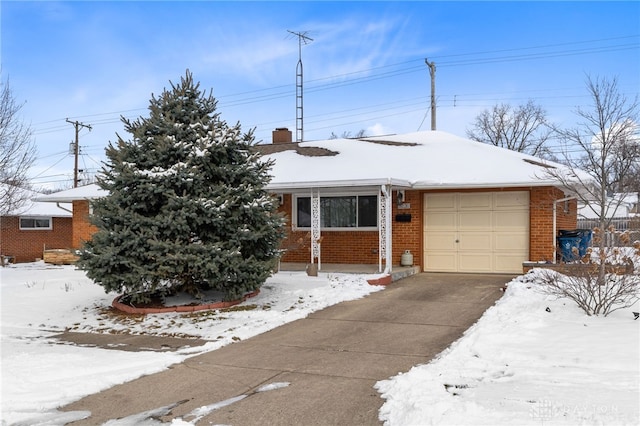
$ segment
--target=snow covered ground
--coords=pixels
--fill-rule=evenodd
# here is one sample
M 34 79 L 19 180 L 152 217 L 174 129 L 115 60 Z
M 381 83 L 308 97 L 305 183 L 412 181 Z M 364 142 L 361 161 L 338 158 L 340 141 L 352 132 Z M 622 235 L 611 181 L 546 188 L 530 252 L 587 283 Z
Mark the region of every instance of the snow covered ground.
M 183 315 L 175 313 L 131 317 L 109 314 L 109 307 L 116 294 L 108 294 L 73 266 L 52 266 L 40 262 L 14 265 L 0 269 L 1 293 L 1 333 L 0 340 L 2 352 L 1 375 L 2 424 L 64 424 L 65 416 L 55 412 L 56 408 L 85 396 L 144 375 L 160 371 L 191 356 L 216 349 L 240 339 L 246 339 L 288 322 L 305 317 L 312 312 L 342 301 L 356 299 L 383 288 L 367 284 L 366 279 L 374 276 L 320 273 L 318 277 L 309 277 L 303 272 L 280 272 L 266 281 L 259 295 L 244 302 L 228 312 L 206 311 Z M 49 337 L 68 329 L 79 332 L 110 332 L 187 337 L 197 337 L 211 341 L 203 346 L 188 348 L 174 352 L 129 352 L 53 343 Z
M 197 315 L 163 314 L 130 319 L 110 314 L 107 308 L 116 294 L 107 294 L 73 267 L 30 263 L 1 268 L 2 424 L 62 424 L 73 419 L 56 412 L 56 407 L 142 375 L 160 371 L 195 354 L 216 349 L 238 339 L 245 339 L 340 301 L 358 298 L 383 288 L 368 285 L 362 275 L 322 274 L 318 277 L 307 277 L 304 272 L 276 274 L 264 285 L 260 294 L 242 304 L 247 310 L 209 311 Z M 639 306 L 615 312 L 606 318 L 587 317 L 569 300 L 556 300 L 535 291 L 536 272 L 511 281 L 504 296 L 461 338 L 432 362 L 379 383 L 375 386 L 386 400 L 380 412 L 380 418 L 390 425 L 515 425 L 640 425 L 640 320 L 635 321 L 632 314 Z M 127 352 L 52 343 L 48 337 L 66 329 L 89 332 L 113 330 L 124 333 L 201 337 L 212 341 L 204 346 L 169 352 Z M 194 419 L 173 424 L 196 425 L 198 412 Z M 211 407 L 201 407 L 205 411 L 234 401 L 222 401 Z M 277 382 L 265 391 L 288 385 Z M 130 419 L 121 424 L 136 424 L 140 419 Z
M 558 299 L 542 294 L 536 288 L 540 270 L 535 270 L 510 282 L 504 296 L 473 326 L 457 341 L 430 363 L 415 367 L 408 372 L 377 383 L 376 387 L 386 401 L 380 411 L 380 419 L 389 425 L 640 425 L 640 320 L 634 320 L 633 312 L 640 309 L 637 302 L 632 308 L 619 310 L 606 317 L 588 317 L 569 299 Z

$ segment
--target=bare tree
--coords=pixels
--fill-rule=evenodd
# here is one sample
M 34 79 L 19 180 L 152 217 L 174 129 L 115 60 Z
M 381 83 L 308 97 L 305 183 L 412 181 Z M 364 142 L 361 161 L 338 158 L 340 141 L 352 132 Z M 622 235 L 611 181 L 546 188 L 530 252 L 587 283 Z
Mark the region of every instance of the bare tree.
M 345 131 L 339 136 L 332 132 L 328 139 L 332 140 L 340 138 L 346 139 L 353 138 L 361 138 L 366 136 L 366 130 L 364 129 L 360 129 L 353 137 L 350 131 Z
M 639 112 L 638 98 L 628 99 L 619 91 L 617 79 L 595 78 L 588 77 L 586 86 L 593 104 L 586 109 L 577 107 L 576 112 L 580 120 L 575 128 L 565 130 L 556 129 L 562 145 L 563 162 L 568 166 L 566 172 L 553 168 L 547 169 L 547 174 L 562 183 L 564 187 L 595 213 L 599 224 L 594 230 L 593 248 L 581 262 L 587 264 L 581 275 L 563 283 L 553 279 L 544 280 L 547 288 L 551 294 L 557 294 L 558 288 L 580 305 L 587 314 L 607 314 L 615 310 L 615 306 L 629 306 L 637 300 L 640 289 L 640 275 L 634 265 L 640 257 L 640 246 L 636 244 L 633 252 L 621 252 L 619 248 L 606 246 L 605 232 L 614 232 L 611 222 L 612 216 L 622 202 L 622 197 L 612 197 L 611 190 L 625 188 L 625 180 L 637 170 L 639 158 L 638 118 Z M 621 272 L 618 268 L 629 266 Z
M 556 169 L 549 169 L 548 174 L 559 180 L 586 205 L 591 209 L 598 219 L 600 229 L 607 230 L 611 222 L 610 214 L 616 210 L 622 201 L 620 197 L 611 197 L 613 191 L 624 190 L 634 181 L 640 159 L 640 129 L 638 122 L 640 105 L 637 96 L 633 99 L 629 99 L 618 91 L 617 78 L 609 79 L 588 77 L 586 85 L 592 102 L 588 109 L 579 108 L 575 111 L 580 120 L 575 128 L 567 129 L 555 129 L 560 140 L 563 160 L 570 171 L 568 175 L 563 175 Z
M 36 147 L 32 137 L 31 127 L 20 120 L 19 113 L 24 104 L 18 104 L 14 98 L 7 78 L 6 82 L 0 80 L 0 215 L 5 215 L 18 209 L 23 205 L 28 197 L 29 182 L 26 174 L 36 158 Z
M 640 193 L 640 127 L 637 122 L 636 125 L 629 128 L 630 132 L 616 149 L 616 156 L 622 160 L 614 163 L 613 167 L 610 192 L 621 193 Z M 635 126 L 635 131 L 632 130 Z
M 473 127 L 467 130 L 467 135 L 470 139 L 519 152 L 550 159 L 551 154 L 547 146 L 547 142 L 553 133 L 552 128 L 547 121 L 545 110 L 530 100 L 525 104 L 514 108 L 507 104 L 495 105 L 492 109 L 483 111 L 476 117 Z

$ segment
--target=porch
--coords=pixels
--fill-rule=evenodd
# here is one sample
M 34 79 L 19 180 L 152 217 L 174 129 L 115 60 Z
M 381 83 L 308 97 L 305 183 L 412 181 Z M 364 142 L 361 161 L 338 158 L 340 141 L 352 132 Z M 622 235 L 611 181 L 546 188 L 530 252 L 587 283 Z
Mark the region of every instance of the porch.
M 370 264 L 350 264 L 328 263 L 322 263 L 319 273 L 344 273 L 355 274 L 378 275 L 382 275 L 378 269 L 378 265 Z M 391 282 L 399 280 L 418 273 L 420 272 L 420 266 L 393 266 L 391 273 Z M 308 263 L 286 262 L 281 262 L 279 269 L 281 271 L 305 271 L 307 267 Z

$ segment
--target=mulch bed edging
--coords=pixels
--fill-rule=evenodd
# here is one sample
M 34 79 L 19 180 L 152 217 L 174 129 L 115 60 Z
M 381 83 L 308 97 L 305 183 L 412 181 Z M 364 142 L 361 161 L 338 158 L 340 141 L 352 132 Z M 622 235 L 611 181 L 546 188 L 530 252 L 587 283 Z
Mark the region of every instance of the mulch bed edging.
M 367 280 L 367 282 L 371 285 L 380 285 L 385 286 L 391 284 L 392 280 L 392 276 L 390 275 L 384 275 L 384 276 L 377 278 Z
M 223 301 L 206 304 L 197 305 L 170 306 L 158 308 L 157 307 L 151 308 L 135 307 L 120 302 L 120 299 L 126 295 L 119 295 L 113 300 L 112 305 L 115 309 L 131 314 L 151 314 L 155 313 L 188 312 L 193 312 L 205 310 L 222 309 L 230 307 L 241 303 L 250 298 L 257 296 L 260 292 L 259 289 L 245 295 L 241 299 L 233 301 Z

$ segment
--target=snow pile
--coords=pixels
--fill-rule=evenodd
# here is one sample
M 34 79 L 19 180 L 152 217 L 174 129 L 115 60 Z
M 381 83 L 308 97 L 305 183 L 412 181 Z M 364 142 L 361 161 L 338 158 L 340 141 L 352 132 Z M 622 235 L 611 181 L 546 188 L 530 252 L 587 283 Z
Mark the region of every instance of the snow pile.
M 8 424 L 56 419 L 51 424 L 58 424 L 82 417 L 82 413 L 76 414 L 55 413 L 55 408 L 99 391 L 144 375 L 160 371 L 193 355 L 218 348 L 238 340 L 245 339 L 294 320 L 305 317 L 312 312 L 342 301 L 356 299 L 382 288 L 366 284 L 370 276 L 320 273 L 318 277 L 308 277 L 304 272 L 278 273 L 267 280 L 259 295 L 227 310 L 203 311 L 191 314 L 168 313 L 143 316 L 126 316 L 113 314 L 110 305 L 116 294 L 105 294 L 103 288 L 95 284 L 81 271 L 72 266 L 55 266 L 38 263 L 12 265 L 0 269 L 1 288 L 2 400 L 1 419 Z M 58 344 L 49 337 L 67 330 L 79 332 L 121 333 L 200 338 L 212 341 L 202 346 L 185 348 L 176 352 L 131 352 Z
M 376 388 L 386 400 L 380 411 L 380 418 L 387 425 L 591 425 L 640 425 L 640 344 L 639 321 L 635 321 L 632 311 L 639 311 L 638 304 L 629 309 L 618 310 L 607 317 L 588 317 L 571 300 L 551 298 L 536 290 L 539 270 L 534 271 L 509 283 L 506 293 L 464 336 L 429 364 L 417 366 L 408 372 L 377 383 Z

